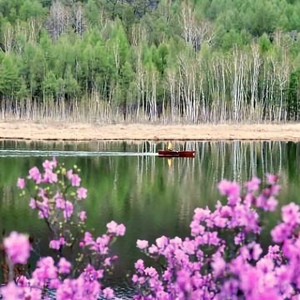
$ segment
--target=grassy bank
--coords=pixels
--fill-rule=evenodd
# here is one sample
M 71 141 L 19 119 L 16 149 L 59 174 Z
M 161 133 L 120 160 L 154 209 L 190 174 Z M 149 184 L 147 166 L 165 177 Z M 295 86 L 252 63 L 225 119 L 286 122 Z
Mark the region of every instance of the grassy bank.
M 137 140 L 271 140 L 294 141 L 300 141 L 300 124 L 243 124 L 221 125 L 162 125 L 132 124 L 100 125 L 81 123 L 55 122 L 39 123 L 19 121 L 11 122 L 0 122 L 0 139 L 7 139 L 44 140 Z

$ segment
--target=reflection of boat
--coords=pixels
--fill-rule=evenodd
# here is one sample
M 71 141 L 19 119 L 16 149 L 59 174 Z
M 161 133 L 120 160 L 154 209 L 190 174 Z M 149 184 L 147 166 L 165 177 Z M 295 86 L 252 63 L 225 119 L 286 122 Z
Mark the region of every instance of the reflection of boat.
M 160 150 L 158 151 L 159 157 L 195 157 L 195 151 L 184 151 L 166 150 Z

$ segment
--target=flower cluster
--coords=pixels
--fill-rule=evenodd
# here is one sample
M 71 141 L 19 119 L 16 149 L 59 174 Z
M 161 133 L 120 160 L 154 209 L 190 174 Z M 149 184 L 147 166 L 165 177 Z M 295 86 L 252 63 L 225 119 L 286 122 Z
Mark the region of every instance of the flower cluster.
M 113 241 L 120 236 L 124 236 L 126 229 L 124 225 L 112 221 L 107 224 L 107 233 L 94 239 L 91 233 L 87 231 L 85 222 L 87 215 L 85 211 L 81 210 L 81 201 L 87 197 L 87 189 L 81 186 L 80 170 L 75 165 L 73 169 L 67 171 L 63 164 L 59 165 L 55 158 L 51 161 L 45 160 L 42 173 L 36 166 L 30 169 L 27 178 L 19 178 L 17 184 L 22 191 L 21 196 L 30 198 L 29 206 L 38 212 L 39 217 L 45 221 L 50 231 L 51 238 L 48 245 L 55 253 L 58 258 L 56 262 L 52 257 L 41 257 L 30 277 L 20 276 L 14 276 L 14 264 L 25 264 L 30 256 L 31 246 L 27 235 L 14 232 L 4 239 L 4 249 L 8 259 L 11 275 L 9 284 L 2 288 L 0 292 L 5 300 L 13 299 L 18 300 L 33 300 L 48 299 L 49 293 L 53 291 L 57 300 L 97 299 L 101 296 L 106 299 L 114 299 L 114 291 L 110 288 L 103 285 L 105 273 L 110 270 L 117 257 L 111 254 L 110 248 Z M 69 254 L 71 249 L 76 249 L 77 257 L 72 261 L 68 261 L 65 256 Z M 31 194 L 32 186 L 35 192 Z
M 169 300 L 215 300 L 232 299 L 271 300 L 300 299 L 300 229 L 300 208 L 296 203 L 291 203 L 281 208 L 282 221 L 275 226 L 271 232 L 271 236 L 274 243 L 264 250 L 259 241 L 263 227 L 263 214 L 275 211 L 278 204 L 276 197 L 279 193 L 278 176 L 267 174 L 266 187 L 261 190 L 261 180 L 255 177 L 242 188 L 238 183 L 222 180 L 218 185 L 219 193 L 225 197 L 224 201 L 217 201 L 214 211 L 207 208 L 196 208 L 190 225 L 191 233 L 189 238 L 169 238 L 163 235 L 152 244 L 145 240 L 137 240 L 136 246 L 145 254 L 154 260 L 155 266 L 147 266 L 141 258 L 135 264 L 135 273 L 132 277 L 132 282 L 136 289 L 134 300 L 150 300 L 154 299 Z M 48 245 L 58 255 L 56 261 L 51 257 L 41 257 L 29 279 L 20 275 L 0 290 L 5 300 L 14 299 L 38 300 L 47 298 L 50 292 L 54 291 L 56 299 L 61 300 L 97 299 L 101 297 L 108 299 L 114 299 L 113 289 L 104 286 L 105 274 L 112 266 L 117 257 L 111 254 L 110 247 L 117 237 L 125 235 L 126 227 L 113 221 L 107 224 L 107 232 L 101 236 L 95 237 L 86 228 L 85 221 L 87 217 L 86 212 L 80 209 L 80 202 L 87 197 L 87 190 L 81 186 L 80 170 L 76 166 L 68 171 L 54 160 L 44 162 L 42 173 L 36 166 L 30 170 L 27 179 L 19 178 L 17 185 L 23 191 L 22 195 L 27 196 L 25 189 L 34 183 L 36 193 L 31 197 L 30 207 L 38 212 L 40 217 L 46 222 L 52 235 Z M 31 247 L 27 235 L 12 232 L 3 242 L 12 275 L 14 264 L 25 264 L 30 255 Z M 73 248 L 78 243 L 76 250 L 78 254 L 74 261 L 68 261 L 64 255 L 66 247 Z
M 13 264 L 18 264 L 16 263 L 24 264 L 26 263 L 30 255 L 30 250 L 31 248 L 28 237 L 27 235 L 20 234 L 16 232 L 12 232 L 9 237 L 4 240 L 4 247 L 7 254 L 10 260 Z
M 191 236 L 183 239 L 176 237 L 172 239 L 163 236 L 157 239 L 155 243 L 151 245 L 146 240 L 138 240 L 136 246 L 155 261 L 157 268 L 146 267 L 144 261 L 140 259 L 135 264 L 136 271 L 132 278 L 133 283 L 136 288 L 135 300 L 164 299 L 162 300 L 183 299 L 195 300 L 200 299 L 244 299 L 259 300 L 300 299 L 300 271 L 298 267 L 300 260 L 300 241 L 299 237 L 300 209 L 298 205 L 292 203 L 282 208 L 282 215 L 283 223 L 278 224 L 271 232 L 273 241 L 280 244 L 269 246 L 268 252 L 263 256 L 263 250 L 258 241 L 262 228 L 262 224 L 260 216 L 264 211 L 274 211 L 278 203 L 275 197 L 279 194 L 278 176 L 267 174 L 267 187 L 258 193 L 261 182 L 257 177 L 245 184 L 246 194 L 242 196 L 240 184 L 223 180 L 218 185 L 220 194 L 226 196 L 227 202 L 223 205 L 219 200 L 214 210 L 197 208 L 191 223 Z
M 30 207 L 39 211 L 40 218 L 45 219 L 49 219 L 50 222 L 56 220 L 61 214 L 66 222 L 71 219 L 74 212 L 74 205 L 78 204 L 78 201 L 87 198 L 87 189 L 80 186 L 81 179 L 77 173 L 81 171 L 74 165 L 74 170 L 72 169 L 68 171 L 63 166 L 59 166 L 55 158 L 51 161 L 46 160 L 43 164 L 44 171 L 42 174 L 37 167 L 34 167 L 29 170 L 29 174 L 27 178 L 29 182 L 27 184 L 24 178 L 19 178 L 17 185 L 19 188 L 23 189 L 28 185 L 30 185 L 30 181 L 34 183 L 37 190 L 37 192 L 35 196 L 30 199 Z M 73 192 L 69 192 L 71 188 Z M 24 191 L 23 195 L 26 195 Z

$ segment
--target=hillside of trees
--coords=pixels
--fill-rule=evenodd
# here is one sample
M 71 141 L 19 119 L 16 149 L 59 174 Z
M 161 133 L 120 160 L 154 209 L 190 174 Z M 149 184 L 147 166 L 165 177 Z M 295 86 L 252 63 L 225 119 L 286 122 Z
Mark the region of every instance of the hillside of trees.
M 115 0 L 0 0 L 0 119 L 60 120 L 97 122 L 153 122 L 176 123 L 288 121 L 297 121 L 300 117 L 300 0 Z

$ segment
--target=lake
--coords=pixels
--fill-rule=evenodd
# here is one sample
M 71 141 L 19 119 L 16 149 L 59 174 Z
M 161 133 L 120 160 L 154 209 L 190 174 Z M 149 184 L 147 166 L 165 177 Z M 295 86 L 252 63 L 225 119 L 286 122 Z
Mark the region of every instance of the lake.
M 113 247 L 113 250 L 119 257 L 112 280 L 112 285 L 119 288 L 119 294 L 124 298 L 130 293 L 125 274 L 131 274 L 135 260 L 146 257 L 136 248 L 136 239 L 145 239 L 152 242 L 161 235 L 183 237 L 189 234 L 189 226 L 195 207 L 213 207 L 218 199 L 222 200 L 215 187 L 222 177 L 243 183 L 254 175 L 261 177 L 266 173 L 279 173 L 282 189 L 279 197 L 280 205 L 292 202 L 300 203 L 300 144 L 280 142 L 188 142 L 185 147 L 197 150 L 195 159 L 176 158 L 172 159 L 159 158 L 154 154 L 166 144 L 150 142 L 84 142 L 78 143 L 56 142 L 41 142 L 0 141 L 0 230 L 26 232 L 34 236 L 39 250 L 36 256 L 49 254 L 49 240 L 46 226 L 28 206 L 29 201 L 21 200 L 16 186 L 17 178 L 26 176 L 29 169 L 34 166 L 41 167 L 43 161 L 55 155 L 58 161 L 64 163 L 68 169 L 76 164 L 81 170 L 82 185 L 88 189 L 88 197 L 83 204 L 88 216 L 88 227 L 93 227 L 98 235 L 105 232 L 105 224 L 114 219 L 118 223 L 124 223 L 127 229 L 125 237 L 121 237 Z M 268 229 L 275 225 L 281 214 L 277 212 L 268 215 Z M 269 232 L 263 234 L 265 244 L 269 241 Z M 176 142 L 174 148 L 183 148 L 185 144 Z

